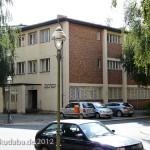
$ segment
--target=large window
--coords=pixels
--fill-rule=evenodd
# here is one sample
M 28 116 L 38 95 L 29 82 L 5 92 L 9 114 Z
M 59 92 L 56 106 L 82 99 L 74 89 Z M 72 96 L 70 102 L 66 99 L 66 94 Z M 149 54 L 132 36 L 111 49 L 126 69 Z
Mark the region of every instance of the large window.
M 25 46 L 25 35 L 20 35 L 19 37 L 18 46 L 21 47 Z
M 122 70 L 122 65 L 120 61 L 116 61 L 108 60 L 108 69 L 118 70 Z
M 25 74 L 25 62 L 18 62 L 17 65 L 17 74 Z
M 42 72 L 46 72 L 50 71 L 50 58 L 45 58 L 47 59 L 41 59 L 40 62 L 40 71 Z
M 46 30 L 41 30 L 40 33 L 40 41 L 41 43 L 45 42 L 49 42 L 50 40 L 50 29 L 44 29 Z
M 30 33 L 29 36 L 29 45 L 32 45 L 37 43 L 37 32 L 32 32 L 34 33 Z
M 115 43 L 120 44 L 122 43 L 121 36 L 116 35 L 112 34 L 107 34 L 107 41 L 111 43 Z
M 31 60 L 33 61 L 29 61 L 28 64 L 28 73 L 36 73 L 37 71 L 37 60 Z

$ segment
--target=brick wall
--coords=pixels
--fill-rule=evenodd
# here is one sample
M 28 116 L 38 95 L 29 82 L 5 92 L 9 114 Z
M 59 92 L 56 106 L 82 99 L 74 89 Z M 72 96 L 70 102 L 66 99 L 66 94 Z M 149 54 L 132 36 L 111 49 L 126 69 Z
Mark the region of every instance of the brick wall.
M 122 84 L 122 71 L 120 70 L 108 70 L 108 84 Z
M 69 82 L 72 83 L 93 83 L 102 84 L 103 80 L 102 77 L 103 73 L 102 66 L 102 41 L 97 41 L 97 32 L 100 32 L 102 37 L 102 31 L 99 29 L 70 23 L 69 26 L 69 51 Z M 101 67 L 99 68 L 97 67 L 98 61 L 99 58 L 101 61 Z

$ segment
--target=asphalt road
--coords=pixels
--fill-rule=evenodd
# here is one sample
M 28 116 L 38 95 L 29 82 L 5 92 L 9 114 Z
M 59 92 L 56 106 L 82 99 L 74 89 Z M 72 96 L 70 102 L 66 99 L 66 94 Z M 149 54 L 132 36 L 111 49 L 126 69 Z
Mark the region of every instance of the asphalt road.
M 28 149 L 29 150 L 34 150 L 34 145 L 33 147 L 34 142 L 34 138 L 37 131 L 47 124 L 47 122 L 45 121 L 36 121 L 38 120 L 31 122 L 20 122 L 12 124 L 6 124 L 0 125 L 0 150 L 24 150 Z M 115 133 L 121 135 L 129 137 L 142 141 L 144 146 L 146 150 L 150 150 L 150 135 L 142 131 L 145 129 L 146 129 L 150 131 L 150 119 L 148 118 L 146 119 L 140 119 L 126 120 L 124 119 L 116 121 L 117 120 L 108 120 L 102 119 L 101 121 L 107 126 L 111 129 L 115 130 Z M 51 120 L 55 119 L 56 118 L 51 118 Z

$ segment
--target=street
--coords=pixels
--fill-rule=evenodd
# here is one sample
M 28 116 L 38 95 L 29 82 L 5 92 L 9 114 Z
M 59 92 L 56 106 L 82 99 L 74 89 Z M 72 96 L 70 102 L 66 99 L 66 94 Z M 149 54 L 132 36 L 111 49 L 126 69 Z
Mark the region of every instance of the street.
M 24 122 L 22 123 L 16 123 L 8 125 L 0 125 L 0 150 L 24 150 L 28 149 L 29 150 L 34 150 L 34 139 L 36 132 L 44 126 L 47 124 L 44 122 Z M 142 141 L 145 149 L 148 150 L 150 149 L 150 135 L 149 135 L 142 131 L 145 129 L 150 130 L 150 120 L 148 119 L 135 119 L 133 120 L 127 120 L 113 121 L 107 120 L 102 121 L 103 123 L 111 129 L 115 130 L 115 133 L 118 134 L 136 139 Z

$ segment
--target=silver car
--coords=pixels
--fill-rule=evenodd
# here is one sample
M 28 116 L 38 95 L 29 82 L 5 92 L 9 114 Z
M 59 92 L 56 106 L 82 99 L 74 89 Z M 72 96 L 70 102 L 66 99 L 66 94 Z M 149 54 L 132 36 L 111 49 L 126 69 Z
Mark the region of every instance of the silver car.
M 85 118 L 94 117 L 95 114 L 94 111 L 93 107 L 88 103 L 86 102 L 72 102 L 68 104 L 65 108 L 61 108 L 60 111 L 60 118 L 63 119 L 67 117 L 78 118 L 82 119 Z M 79 111 L 76 111 L 76 107 L 78 110 Z
M 128 103 L 120 102 L 110 102 L 106 104 L 106 107 L 112 109 L 112 110 L 114 114 L 115 115 L 119 117 L 126 115 L 131 116 L 134 114 L 134 109 L 132 105 Z
M 92 106 L 94 109 L 95 114 L 95 118 L 99 119 L 99 118 L 103 117 L 107 118 L 111 118 L 113 115 L 113 111 L 105 106 L 104 104 L 97 102 L 89 102 Z

